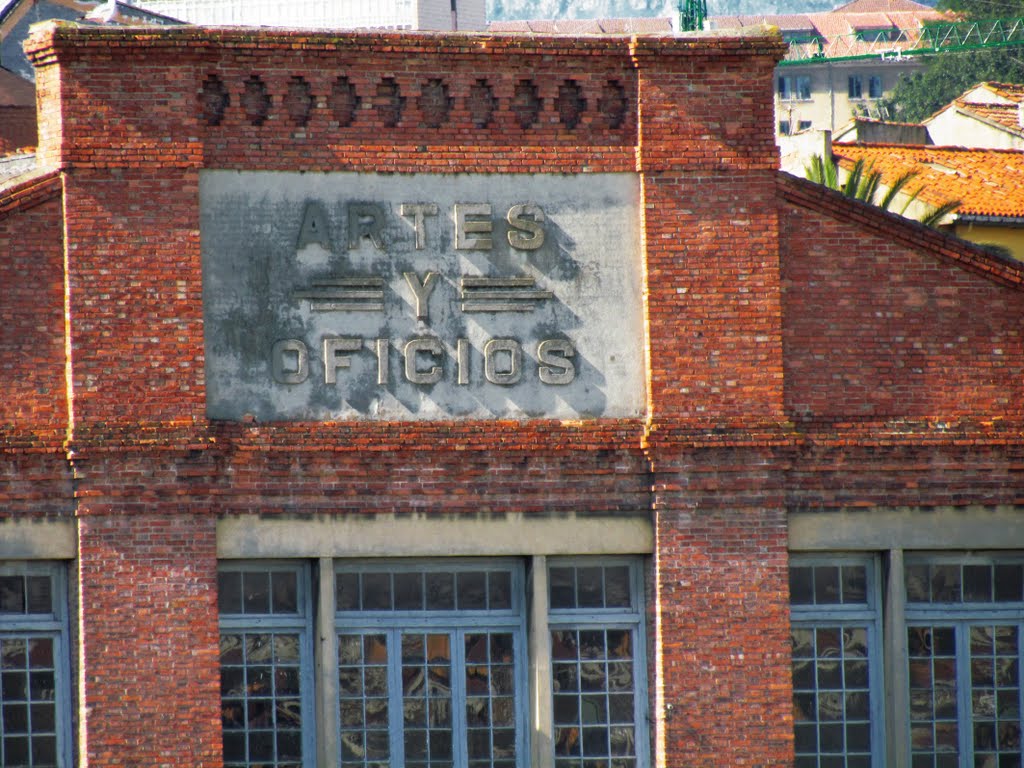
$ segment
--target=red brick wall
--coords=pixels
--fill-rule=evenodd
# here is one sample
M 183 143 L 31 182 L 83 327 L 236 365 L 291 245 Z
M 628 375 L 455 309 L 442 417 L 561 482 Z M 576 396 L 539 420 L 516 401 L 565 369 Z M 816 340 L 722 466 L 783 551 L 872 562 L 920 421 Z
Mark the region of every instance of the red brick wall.
M 862 212 L 863 221 L 852 220 L 847 202 L 829 196 L 830 205 L 788 205 L 783 208 L 785 348 L 787 410 L 800 421 L 831 423 L 853 421 L 943 423 L 953 429 L 963 422 L 979 424 L 996 418 L 1019 423 L 1024 415 L 1024 337 L 1019 320 L 1024 311 L 1019 269 L 993 273 L 992 261 L 923 227 L 908 226 L 903 238 L 893 237 L 891 220 L 871 208 Z
M 111 766 L 193 766 L 200 768 L 221 765 L 217 624 L 209 618 L 216 615 L 216 562 L 214 518 L 206 514 L 147 514 L 79 517 L 79 610 L 83 619 L 79 634 L 80 698 L 86 717 L 80 724 L 81 764 Z M 105 472 L 103 464 L 89 470 Z
M 62 445 L 67 429 L 67 404 L 65 383 L 63 249 L 61 210 L 61 178 L 52 174 L 15 186 L 0 194 L 0 255 L 0 305 L 0 380 L 3 384 L 3 396 L 0 400 L 0 518 L 12 516 L 64 515 L 72 511 L 71 482 Z
M 657 640 L 650 684 L 660 706 L 653 709 L 656 762 L 668 765 L 787 765 L 791 762 L 785 510 L 904 500 L 919 504 L 1014 497 L 1018 450 L 999 446 L 992 426 L 984 443 L 957 447 L 930 416 L 1018 421 L 1021 351 L 1010 319 L 1020 303 L 1019 274 L 911 227 L 862 217 L 845 202 L 828 211 L 801 187 L 777 182 L 771 99 L 772 72 L 782 44 L 760 38 L 586 39 L 274 34 L 237 31 L 89 29 L 64 26 L 38 32 L 28 46 L 41 67 L 40 159 L 64 170 L 74 414 L 69 440 L 80 523 L 82 701 L 87 713 L 79 750 L 90 766 L 218 764 L 214 521 L 217 514 L 643 514 L 652 517 L 657 537 L 649 633 Z M 210 424 L 205 416 L 198 181 L 200 168 L 314 171 L 640 173 L 646 293 L 649 408 L 646 419 L 581 421 L 302 424 Z M 914 422 L 905 435 L 876 453 L 877 430 L 850 427 L 860 417 Z M 945 344 L 961 324 L 968 339 L 956 348 L 950 390 L 939 393 Z M 993 317 L 949 317 L 949 298 L 993 305 Z M 970 461 L 1007 481 L 996 494 Z M 898 287 L 881 280 L 893 263 L 908 275 Z M 902 378 L 897 369 L 916 359 L 927 373 Z M 840 294 L 821 289 L 824 280 L 843 281 Z M 890 345 L 872 344 L 881 327 Z

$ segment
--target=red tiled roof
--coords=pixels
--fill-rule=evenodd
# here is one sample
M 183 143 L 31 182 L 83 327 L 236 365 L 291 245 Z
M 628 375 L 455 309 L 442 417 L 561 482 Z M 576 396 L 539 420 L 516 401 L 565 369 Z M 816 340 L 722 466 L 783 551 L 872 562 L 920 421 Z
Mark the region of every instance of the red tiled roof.
M 1020 105 L 1014 104 L 972 103 L 958 98 L 954 103 L 957 108 L 963 112 L 997 124 L 1021 134 L 1020 113 Z
M 986 82 L 979 84 L 986 87 L 1001 96 L 1011 101 L 1018 103 L 1024 100 L 1024 84 L 993 82 Z
M 919 175 L 905 189 L 911 193 L 920 188 L 919 199 L 936 207 L 954 198 L 963 201 L 956 214 L 967 215 L 1007 217 L 1024 217 L 1024 152 L 1008 150 L 896 145 L 861 145 L 834 143 L 833 152 L 844 168 L 850 168 L 860 157 L 874 169 L 881 172 L 883 183 L 890 183 L 901 174 L 913 170 Z
M 920 31 L 926 23 L 951 20 L 949 15 L 908 0 L 857 0 L 835 11 L 805 14 L 718 16 L 710 17 L 709 22 L 710 29 L 724 29 L 763 24 L 773 25 L 784 31 L 806 31 L 818 39 L 812 43 L 792 43 L 799 48 L 806 48 L 805 53 L 823 50 L 827 56 L 850 56 L 876 53 L 910 47 L 920 37 Z M 883 30 L 900 29 L 899 40 L 890 40 L 885 36 L 877 42 L 857 39 L 857 31 Z

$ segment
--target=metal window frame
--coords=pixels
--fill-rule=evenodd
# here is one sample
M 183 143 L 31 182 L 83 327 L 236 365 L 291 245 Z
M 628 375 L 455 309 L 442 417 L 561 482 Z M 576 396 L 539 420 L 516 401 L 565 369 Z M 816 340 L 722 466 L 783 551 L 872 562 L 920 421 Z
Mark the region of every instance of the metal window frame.
M 1024 713 L 1024 650 L 1024 600 L 1014 602 L 969 602 L 923 603 L 906 601 L 903 635 L 912 627 L 941 626 L 953 628 L 956 646 L 957 724 L 960 768 L 973 768 L 974 746 L 970 642 L 969 637 L 970 627 L 992 624 L 1018 627 L 1018 711 Z M 916 565 L 971 565 L 1024 564 L 1024 553 L 996 552 L 919 552 L 907 553 L 904 559 L 905 566 Z M 908 733 L 906 758 L 909 762 L 911 753 Z M 909 654 L 904 661 L 909 671 Z M 1024 724 L 1023 713 L 1020 720 Z
M 868 641 L 869 709 L 871 740 L 871 765 L 885 766 L 886 744 L 885 677 L 883 673 L 884 655 L 882 646 L 884 641 L 881 589 L 882 581 L 881 563 L 876 555 L 869 553 L 861 555 L 847 553 L 839 554 L 814 553 L 806 555 L 791 554 L 789 567 L 863 565 L 866 569 L 866 604 L 834 604 L 790 605 L 790 626 L 811 629 L 828 626 L 866 628 Z
M 634 653 L 634 721 L 637 768 L 650 768 L 650 744 L 648 724 L 650 720 L 647 662 L 646 621 L 646 606 L 644 595 L 643 559 L 639 556 L 577 557 L 548 557 L 546 563 L 548 578 L 553 567 L 625 566 L 629 568 L 631 608 L 548 608 L 547 625 L 542 630 L 549 636 L 552 629 L 630 629 L 633 635 Z M 553 709 L 553 693 L 549 668 L 544 695 L 548 698 L 548 713 Z M 552 738 L 550 758 L 554 762 L 554 742 Z
M 395 573 L 506 570 L 511 574 L 511 605 L 510 609 L 414 611 L 399 610 L 377 611 L 334 611 L 333 630 L 335 637 L 340 634 L 386 634 L 388 646 L 388 702 L 390 763 L 395 768 L 404 765 L 404 731 L 402 724 L 401 635 L 409 631 L 448 633 L 453 637 L 451 662 L 452 680 L 452 701 L 453 763 L 464 766 L 468 761 L 465 755 L 467 728 L 465 717 L 466 692 L 462 672 L 465 668 L 464 641 L 466 633 L 510 631 L 513 637 L 513 663 L 515 695 L 516 764 L 520 768 L 529 766 L 530 739 L 528 734 L 530 690 L 526 607 L 527 603 L 525 566 L 522 558 L 455 558 L 347 560 L 333 560 L 332 574 L 379 572 Z M 334 728 L 340 732 L 340 711 L 334 702 Z M 341 765 L 340 742 L 334 758 Z
M 312 725 L 315 721 L 315 690 L 318 684 L 313 671 L 314 663 L 313 632 L 314 612 L 313 596 L 314 591 L 309 562 L 304 560 L 264 561 L 231 560 L 218 562 L 218 573 L 251 571 L 274 572 L 291 571 L 296 573 L 296 604 L 299 611 L 295 614 L 249 614 L 245 613 L 219 614 L 219 634 L 293 631 L 299 634 L 300 661 L 300 701 L 302 724 L 302 765 L 306 768 L 312 768 L 317 765 L 317 729 Z
M 38 614 L 0 614 L 0 639 L 11 637 L 46 637 L 54 640 L 55 726 L 57 759 L 59 768 L 73 766 L 72 711 L 72 695 L 70 665 L 70 615 L 68 599 L 68 577 L 66 564 L 55 561 L 23 561 L 5 560 L 0 562 L 0 575 L 48 575 L 51 579 L 52 612 L 48 615 Z

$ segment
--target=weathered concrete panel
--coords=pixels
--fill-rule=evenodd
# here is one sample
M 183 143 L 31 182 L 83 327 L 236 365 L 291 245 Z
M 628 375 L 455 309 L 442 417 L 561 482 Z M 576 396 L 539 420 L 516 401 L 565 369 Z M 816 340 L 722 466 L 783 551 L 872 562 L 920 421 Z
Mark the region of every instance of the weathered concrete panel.
M 654 534 L 650 519 L 644 516 L 537 518 L 518 513 L 494 519 L 460 518 L 434 518 L 425 516 L 323 517 L 302 520 L 301 525 L 294 519 L 247 516 L 221 518 L 217 524 L 217 549 L 219 558 L 250 559 L 290 557 L 413 557 L 646 554 L 654 551 Z
M 632 174 L 554 175 L 425 175 L 206 171 L 200 184 L 208 413 L 212 418 L 278 420 L 631 417 L 645 410 L 645 384 L 637 178 Z

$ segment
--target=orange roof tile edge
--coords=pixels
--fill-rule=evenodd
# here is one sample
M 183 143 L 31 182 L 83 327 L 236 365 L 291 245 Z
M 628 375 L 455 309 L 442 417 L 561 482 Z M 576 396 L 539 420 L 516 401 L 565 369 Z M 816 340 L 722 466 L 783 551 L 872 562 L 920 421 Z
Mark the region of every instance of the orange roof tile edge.
M 990 216 L 1019 219 L 1024 217 L 1024 154 L 1020 150 L 938 146 L 886 144 L 865 144 L 834 142 L 833 153 L 846 169 L 862 158 L 872 169 L 881 172 L 884 185 L 900 175 L 913 170 L 918 176 L 907 188 L 908 192 L 920 187 L 919 200 L 937 206 L 953 198 L 962 201 L 957 213 L 963 216 Z

